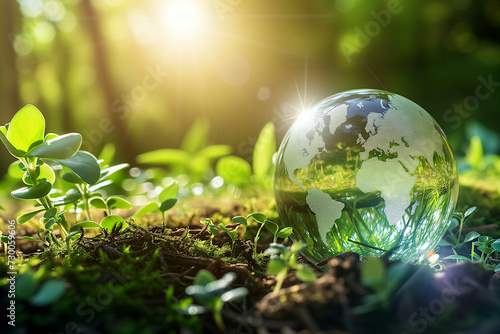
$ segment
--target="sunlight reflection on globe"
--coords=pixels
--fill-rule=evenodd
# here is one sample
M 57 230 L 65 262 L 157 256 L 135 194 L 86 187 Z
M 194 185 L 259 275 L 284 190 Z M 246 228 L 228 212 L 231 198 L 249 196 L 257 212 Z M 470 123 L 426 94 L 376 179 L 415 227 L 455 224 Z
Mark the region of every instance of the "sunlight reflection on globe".
M 364 89 L 348 91 L 334 95 L 301 113 L 284 138 L 279 150 L 276 165 L 274 188 L 281 225 L 294 227 L 293 239 L 310 245 L 303 253 L 313 261 L 319 261 L 344 252 L 353 251 L 363 256 L 370 254 L 380 256 L 390 251 L 390 258 L 412 262 L 423 256 L 434 247 L 444 235 L 455 208 L 458 192 L 458 175 L 455 158 L 448 142 L 440 127 L 425 110 L 413 102 L 399 95 L 379 90 Z

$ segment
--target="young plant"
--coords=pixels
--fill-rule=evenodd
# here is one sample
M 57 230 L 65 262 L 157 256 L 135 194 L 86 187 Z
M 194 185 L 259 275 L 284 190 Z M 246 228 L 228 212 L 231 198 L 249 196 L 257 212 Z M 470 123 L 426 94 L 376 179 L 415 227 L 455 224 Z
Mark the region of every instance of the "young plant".
M 470 232 L 465 236 L 463 241 L 461 241 L 462 235 L 462 231 L 465 220 L 475 212 L 477 208 L 475 206 L 468 209 L 465 213 L 459 212 L 455 212 L 453 217 L 448 228 L 446 236 L 439 242 L 439 246 L 448 246 L 453 248 L 453 250 L 460 247 L 464 244 L 476 239 L 481 235 L 475 231 Z M 457 227 L 458 229 L 456 235 L 454 231 Z M 450 241 L 445 240 L 446 237 L 448 237 Z
M 273 242 L 276 243 L 278 238 L 286 238 L 290 236 L 293 231 L 292 227 L 286 227 L 282 229 L 279 229 L 279 226 L 275 223 L 267 219 L 266 215 L 262 213 L 251 213 L 245 217 L 243 216 L 235 216 L 232 220 L 237 223 L 244 225 L 246 232 L 247 220 L 250 218 L 261 225 L 258 230 L 254 238 L 254 256 L 257 256 L 257 244 L 260 237 L 261 230 L 264 226 L 274 235 Z
M 285 247 L 284 245 L 276 243 L 272 243 L 268 249 L 263 253 L 266 255 L 270 255 L 271 257 L 268 263 L 267 270 L 268 275 L 276 275 L 276 285 L 273 292 L 276 296 L 280 289 L 288 272 L 289 269 L 297 270 L 296 275 L 299 280 L 306 282 L 313 282 L 316 280 L 316 276 L 311 268 L 303 264 L 298 264 L 298 254 L 308 246 L 306 244 L 296 243 L 289 247 Z
M 164 229 L 166 225 L 165 212 L 171 209 L 177 202 L 177 198 L 179 190 L 179 185 L 175 182 L 164 188 L 157 196 L 157 201 L 151 202 L 146 204 L 142 207 L 134 214 L 134 218 L 138 218 L 143 216 L 148 213 L 153 212 L 161 212 L 163 224 Z
M 197 274 L 194 281 L 194 284 L 186 288 L 186 294 L 193 296 L 194 300 L 200 305 L 193 305 L 189 306 L 188 311 L 190 315 L 207 313 L 207 312 L 211 311 L 215 322 L 221 332 L 225 332 L 225 327 L 221 313 L 224 303 L 237 301 L 242 299 L 248 294 L 248 290 L 243 287 L 237 288 L 232 290 L 226 291 L 235 280 L 237 277 L 235 273 L 231 272 L 224 275 L 221 279 L 217 280 L 209 271 L 202 269 Z
M 225 225 L 225 224 L 220 223 L 219 226 L 220 229 L 228 234 L 232 241 L 232 252 L 234 252 L 234 246 L 237 238 L 237 234 L 236 231 L 232 230 L 229 230 Z
M 213 223 L 211 218 L 205 218 L 201 223 L 205 224 L 207 227 L 207 231 L 212 235 L 210 240 L 212 244 L 212 242 L 214 237 L 219 234 L 219 230 L 215 224 Z
M 33 105 L 26 105 L 15 114 L 10 123 L 0 127 L 0 139 L 11 155 L 19 160 L 18 166 L 24 171 L 22 180 L 26 186 L 12 192 L 13 197 L 23 200 L 35 200 L 39 206 L 44 208 L 19 216 L 16 221 L 21 224 L 26 222 L 39 213 L 45 213 L 40 221 L 51 234 L 54 224 L 58 225 L 63 237 L 68 234 L 69 226 L 64 216 L 64 210 L 59 209 L 61 205 L 69 203 L 69 199 L 64 196 L 56 201 L 49 196 L 56 178 L 53 167 L 62 165 L 75 174 L 87 184 L 95 184 L 98 180 L 100 173 L 100 167 L 95 157 L 90 153 L 79 150 L 82 143 L 81 134 L 71 133 L 60 136 L 52 133 L 45 135 L 45 119 L 41 112 Z M 70 199 L 76 201 L 76 197 Z
M 75 209 L 79 207 L 86 211 L 87 219 L 91 220 L 90 209 L 91 206 L 100 209 L 107 210 L 107 214 L 110 215 L 112 209 L 129 209 L 133 207 L 129 202 L 122 198 L 114 196 L 104 199 L 101 194 L 96 191 L 113 183 L 112 181 L 106 179 L 113 174 L 130 166 L 127 163 L 117 165 L 108 167 L 100 172 L 99 178 L 96 184 L 91 186 L 83 181 L 83 180 L 73 173 L 68 172 L 63 174 L 62 177 L 67 183 L 75 184 L 78 193 L 80 194 L 81 198 L 75 205 Z

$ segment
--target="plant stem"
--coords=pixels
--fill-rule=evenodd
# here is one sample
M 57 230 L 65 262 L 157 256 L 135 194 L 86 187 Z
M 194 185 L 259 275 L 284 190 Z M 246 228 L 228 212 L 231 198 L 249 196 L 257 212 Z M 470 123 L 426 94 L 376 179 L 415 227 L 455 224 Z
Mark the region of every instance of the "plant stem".
M 254 257 L 258 256 L 257 255 L 257 245 L 259 238 L 260 233 L 263 227 L 264 227 L 264 223 L 263 225 L 262 223 L 256 234 L 254 240 Z
M 281 288 L 287 273 L 287 268 L 281 270 L 276 277 L 276 285 L 273 291 L 273 295 L 276 296 Z
M 222 308 L 223 304 L 222 300 L 219 299 L 214 306 L 213 311 L 213 317 L 216 324 L 218 328 L 222 333 L 226 331 L 225 327 L 221 313 Z

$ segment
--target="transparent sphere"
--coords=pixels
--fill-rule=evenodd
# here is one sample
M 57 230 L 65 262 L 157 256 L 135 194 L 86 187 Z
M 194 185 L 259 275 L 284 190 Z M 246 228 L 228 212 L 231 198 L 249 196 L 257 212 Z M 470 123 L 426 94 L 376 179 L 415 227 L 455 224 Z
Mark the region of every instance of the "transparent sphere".
M 309 244 L 304 254 L 312 260 L 319 261 L 350 250 L 363 256 L 370 254 L 378 256 L 386 254 L 392 258 L 412 262 L 425 255 L 435 247 L 444 234 L 454 211 L 458 194 L 458 175 L 455 158 L 443 131 L 431 116 L 417 104 L 399 95 L 379 90 L 366 89 L 349 91 L 334 95 L 322 101 L 312 108 L 301 113 L 287 133 L 278 152 L 274 184 L 276 201 L 281 223 L 293 227 L 292 239 Z

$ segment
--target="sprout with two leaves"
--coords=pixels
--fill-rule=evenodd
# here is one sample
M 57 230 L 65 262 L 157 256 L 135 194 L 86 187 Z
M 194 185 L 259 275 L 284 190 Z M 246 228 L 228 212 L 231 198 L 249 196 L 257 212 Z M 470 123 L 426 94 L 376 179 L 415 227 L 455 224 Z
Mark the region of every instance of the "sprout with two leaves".
M 221 332 L 225 332 L 225 326 L 222 318 L 221 311 L 224 303 L 236 301 L 243 299 L 248 294 L 248 290 L 246 288 L 242 287 L 226 291 L 235 280 L 236 280 L 237 276 L 234 272 L 226 273 L 221 279 L 217 280 L 209 271 L 202 269 L 197 274 L 194 281 L 194 284 L 186 288 L 186 294 L 192 296 L 198 305 L 190 305 L 187 310 L 190 315 L 201 314 L 211 311 L 215 322 Z

